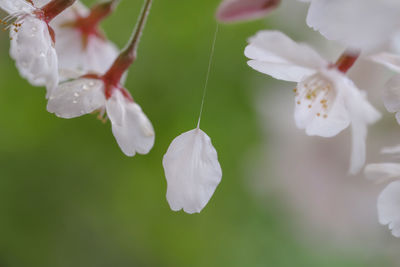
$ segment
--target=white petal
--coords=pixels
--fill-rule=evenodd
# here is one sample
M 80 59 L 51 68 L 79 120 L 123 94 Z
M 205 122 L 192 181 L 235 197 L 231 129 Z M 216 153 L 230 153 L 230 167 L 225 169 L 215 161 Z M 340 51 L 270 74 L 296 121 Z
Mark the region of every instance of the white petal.
M 163 165 L 168 186 L 167 191 L 167 200 L 172 210 L 177 211 L 182 209 L 187 213 L 199 213 L 206 205 L 209 201 L 221 180 L 222 172 L 218 159 L 216 150 L 212 145 L 210 138 L 200 129 L 195 129 L 180 135 L 174 139 L 163 159 Z
M 382 53 L 376 54 L 370 57 L 372 60 L 383 65 L 392 70 L 398 73 L 400 73 L 400 55 L 398 55 L 390 53 L 384 52 L 380 52 Z
M 385 86 L 383 94 L 383 98 L 384 104 L 387 110 L 392 113 L 400 111 L 400 75 L 396 75 L 387 82 Z
M 107 114 L 109 118 L 114 125 L 117 125 L 122 126 L 124 121 L 126 111 L 126 107 L 128 104 L 121 92 L 119 90 L 115 90 L 113 93 L 111 98 L 107 100 L 106 106 L 107 112 Z
M 388 180 L 393 178 L 400 177 L 400 164 L 396 163 L 377 163 L 375 164 L 368 164 L 365 169 L 364 171 L 367 178 L 368 179 L 379 183 L 384 182 Z
M 58 117 L 67 118 L 72 118 L 87 114 L 104 107 L 106 102 L 104 92 L 104 85 L 102 81 L 95 79 L 87 79 L 83 78 L 60 84 L 52 93 L 49 98 L 47 108 L 48 112 L 55 113 Z
M 28 1 L 24 0 L 0 0 L 0 8 L 7 12 L 7 13 L 11 14 L 19 12 L 24 12 L 29 13 L 33 11 L 35 9 L 34 8 Z
M 319 0 L 312 1 L 310 7 L 307 18 L 307 24 L 311 27 L 317 30 L 329 40 L 337 40 L 348 46 L 355 48 L 371 49 L 387 41 L 391 36 L 400 26 L 400 20 L 397 18 L 400 11 L 400 1 L 396 0 Z
M 122 94 L 117 90 L 107 102 L 106 107 L 108 115 L 112 124 L 112 131 L 122 151 L 128 156 L 133 156 L 137 153 L 142 154 L 148 154 L 154 144 L 155 139 L 155 135 L 153 127 L 151 123 L 138 104 L 124 98 Z
M 383 225 L 388 225 L 389 229 L 392 230 L 392 234 L 396 237 L 400 237 L 400 181 L 396 181 L 391 183 L 383 190 L 378 199 L 377 208 L 378 206 L 378 212 L 379 222 Z
M 343 90 L 345 90 L 347 79 L 344 75 L 334 70 L 320 70 L 319 72 L 305 79 L 299 83 L 297 88 L 299 96 L 296 97 L 295 116 L 295 121 L 298 128 L 306 130 L 306 134 L 311 136 L 332 137 L 336 135 L 349 126 L 350 122 L 350 118 L 348 110 L 345 105 L 343 97 Z M 327 99 L 327 108 L 323 108 L 324 104 L 320 102 Z M 315 98 L 308 96 L 308 94 L 316 93 Z
M 260 31 L 255 37 L 250 38 L 249 43 L 245 50 L 245 55 L 251 60 L 247 63 L 254 69 L 278 79 L 297 82 L 301 80 L 305 75 L 310 75 L 323 66 L 327 65 L 327 62 L 323 59 L 310 47 L 304 44 L 296 43 L 284 34 L 277 31 Z
M 380 113 L 370 104 L 366 98 L 366 95 L 362 92 L 353 84 L 351 80 L 348 80 L 347 87 L 342 91 L 346 94 L 345 98 L 345 103 L 350 115 L 351 120 L 352 132 L 352 153 L 349 173 L 355 174 L 359 172 L 362 168 L 365 163 L 366 151 L 366 147 L 367 129 L 368 125 L 372 124 L 379 120 L 381 117 Z
M 92 72 L 105 73 L 111 66 L 114 61 L 117 57 L 119 53 L 118 48 L 111 42 L 94 37 L 91 37 L 89 40 L 88 46 L 86 50 L 84 50 L 84 57 L 81 63 L 83 67 L 87 69 L 88 72 Z
M 21 75 L 29 81 L 32 85 L 39 86 L 46 86 L 50 92 L 58 83 L 58 64 L 56 51 L 53 46 L 49 31 L 46 23 L 30 15 L 26 15 L 21 27 L 19 28 L 18 32 L 14 32 L 12 27 L 11 32 L 12 40 L 10 50 L 10 55 L 16 62 L 17 67 Z
M 66 26 L 65 24 L 76 20 L 79 16 L 83 17 L 87 15 L 89 11 L 83 4 L 76 2 L 73 6 L 59 15 L 51 24 L 55 31 L 57 36 L 56 49 L 58 55 L 59 69 L 68 74 L 72 71 L 76 71 L 86 73 L 97 73 L 102 74 L 106 72 L 118 55 L 118 50 L 115 45 L 94 35 L 88 36 L 86 47 L 84 45 L 84 36 L 79 29 Z M 66 77 L 62 77 L 63 80 L 69 78 L 68 76 Z

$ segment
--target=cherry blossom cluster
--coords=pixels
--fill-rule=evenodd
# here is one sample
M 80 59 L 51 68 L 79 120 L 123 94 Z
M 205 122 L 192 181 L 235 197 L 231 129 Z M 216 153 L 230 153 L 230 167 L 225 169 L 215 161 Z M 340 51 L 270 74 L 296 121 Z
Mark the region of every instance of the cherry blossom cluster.
M 96 112 L 102 121 L 110 120 L 112 132 L 123 153 L 128 156 L 149 153 L 155 142 L 155 131 L 149 119 L 124 85 L 128 69 L 136 60 L 138 47 L 153 0 L 144 0 L 144 5 L 133 33 L 125 48 L 119 49 L 106 37 L 99 24 L 114 11 L 119 1 L 111 0 L 100 2 L 89 8 L 76 0 L 0 0 L 0 8 L 9 14 L 0 23 L 10 34 L 10 53 L 21 76 L 34 86 L 46 87 L 47 110 L 59 117 L 69 119 Z M 294 117 L 296 126 L 310 136 L 333 137 L 350 127 L 352 133 L 352 142 L 349 173 L 358 174 L 364 167 L 366 159 L 366 142 L 368 127 L 380 119 L 381 114 L 368 100 L 366 92 L 358 88 L 346 74 L 357 60 L 363 57 L 382 65 L 397 73 L 383 86 L 386 111 L 393 113 L 400 124 L 400 0 L 300 0 L 309 7 L 306 23 L 329 40 L 336 41 L 347 47 L 335 62 L 328 61 L 307 44 L 296 42 L 282 32 L 274 30 L 262 30 L 249 39 L 244 54 L 249 59 L 248 65 L 255 70 L 279 80 L 294 82 Z M 200 212 L 207 204 L 221 181 L 222 173 L 217 154 L 209 136 L 200 129 L 201 112 L 197 128 L 180 135 L 173 140 L 162 161 L 167 181 L 167 200 L 172 210 L 183 210 L 188 213 Z M 262 18 L 280 6 L 280 0 L 223 0 L 217 10 L 217 19 L 224 23 L 236 22 Z M 382 192 L 378 200 L 379 221 L 383 224 L 388 224 L 394 236 L 400 237 L 400 181 L 394 181 Z M 381 181 L 400 177 L 400 163 L 369 164 L 364 170 L 370 179 Z M 400 147 L 384 148 L 383 153 L 400 153 Z
M 347 48 L 336 62 L 329 62 L 322 57 L 308 44 L 296 42 L 280 31 L 262 30 L 248 40 L 244 53 L 249 60 L 248 65 L 255 70 L 279 80 L 297 83 L 294 90 L 294 117 L 296 126 L 310 136 L 331 137 L 335 136 L 350 126 L 353 134 L 349 173 L 356 174 L 363 169 L 365 164 L 367 128 L 379 120 L 381 115 L 368 100 L 365 91 L 359 89 L 346 74 L 358 59 L 363 58 L 385 66 L 394 72 L 393 77 L 379 89 L 383 88 L 383 102 L 388 112 L 395 114 L 398 123 L 400 124 L 400 2 L 399 0 L 298 0 L 308 6 L 307 25 L 324 36 L 327 40 L 337 42 Z M 218 9 L 217 18 L 226 23 L 255 19 L 265 16 L 279 6 L 280 0 L 224 0 Z M 400 237 L 400 180 L 390 182 L 379 196 L 377 205 L 379 222 L 384 225 L 388 225 L 394 236 Z M 400 163 L 368 164 L 364 171 L 369 179 L 382 182 L 400 178 Z M 383 148 L 383 153 L 400 154 L 400 147 Z
M 136 61 L 137 49 L 153 0 L 144 0 L 144 5 L 135 28 L 126 47 L 120 50 L 109 40 L 100 28 L 99 24 L 114 11 L 119 1 L 111 0 L 100 2 L 89 9 L 77 0 L 0 0 L 0 8 L 10 14 L 0 21 L 4 29 L 10 31 L 10 53 L 21 76 L 34 86 L 46 87 L 47 110 L 61 118 L 69 119 L 92 113 L 99 113 L 98 118 L 104 122 L 110 120 L 113 134 L 123 153 L 128 156 L 133 156 L 137 153 L 146 155 L 152 149 L 155 139 L 155 132 L 151 122 L 124 86 L 124 82 L 129 67 Z M 163 164 L 168 185 L 167 192 L 167 199 L 172 209 L 177 211 L 182 209 L 188 213 L 200 212 L 209 201 L 221 179 L 222 173 L 215 148 L 212 146 L 210 138 L 198 127 L 179 136 L 172 143 L 164 157 Z

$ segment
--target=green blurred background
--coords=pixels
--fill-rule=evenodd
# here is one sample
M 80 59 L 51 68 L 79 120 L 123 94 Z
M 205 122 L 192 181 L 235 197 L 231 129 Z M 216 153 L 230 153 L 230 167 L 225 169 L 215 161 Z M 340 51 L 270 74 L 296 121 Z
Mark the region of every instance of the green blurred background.
M 267 27 L 265 21 L 234 25 L 221 25 L 217 41 L 215 57 L 201 127 L 211 138 L 218 152 L 223 171 L 223 180 L 207 207 L 198 215 L 190 215 L 170 210 L 165 198 L 166 186 L 161 160 L 171 141 L 179 134 L 195 127 L 199 110 L 212 38 L 215 28 L 214 13 L 219 1 L 215 0 L 188 1 L 176 0 L 155 0 L 139 51 L 137 61 L 131 69 L 126 86 L 154 124 L 157 138 L 154 148 L 149 155 L 128 158 L 122 154 L 112 135 L 109 123 L 104 125 L 92 115 L 70 120 L 60 119 L 46 112 L 45 89 L 33 87 L 20 78 L 8 54 L 9 42 L 6 32 L 0 35 L 0 114 L 0 251 L 0 266 L 11 267 L 39 266 L 43 267 L 158 266 L 380 266 L 387 262 L 379 257 L 366 259 L 351 251 L 337 250 L 330 246 L 311 246 L 296 235 L 296 221 L 273 195 L 258 199 L 246 184 L 247 171 L 243 165 L 244 157 L 260 144 L 262 138 L 254 106 L 254 77 L 265 79 L 247 67 L 243 52 L 247 38 L 259 30 Z M 122 0 L 116 12 L 102 24 L 109 38 L 122 48 L 129 37 L 143 1 L 137 0 Z M 277 179 L 265 172 L 265 179 Z M 96 1 L 82 1 L 89 5 Z

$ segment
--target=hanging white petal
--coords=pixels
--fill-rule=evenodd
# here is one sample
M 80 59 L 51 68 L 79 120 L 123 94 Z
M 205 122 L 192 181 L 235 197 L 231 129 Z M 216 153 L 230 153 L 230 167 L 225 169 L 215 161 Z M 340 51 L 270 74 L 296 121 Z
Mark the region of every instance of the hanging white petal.
M 218 160 L 217 153 L 211 142 L 209 136 L 200 129 L 195 129 L 184 133 L 174 139 L 163 159 L 163 165 L 167 182 L 167 200 L 172 210 L 177 211 L 182 209 L 187 213 L 199 213 L 206 205 L 212 196 L 222 177 L 222 171 Z

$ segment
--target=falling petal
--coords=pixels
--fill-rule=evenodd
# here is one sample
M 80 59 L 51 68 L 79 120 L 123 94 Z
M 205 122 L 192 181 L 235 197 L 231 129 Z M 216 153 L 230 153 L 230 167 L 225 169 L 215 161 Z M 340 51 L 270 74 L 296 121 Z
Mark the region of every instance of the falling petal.
M 168 186 L 167 191 L 167 200 L 172 210 L 177 211 L 182 209 L 187 213 L 199 213 L 207 204 L 221 180 L 222 175 L 222 171 L 218 160 L 217 153 L 211 142 L 209 136 L 198 128 L 187 132 L 186 132 L 174 139 L 163 159 L 163 165 Z

